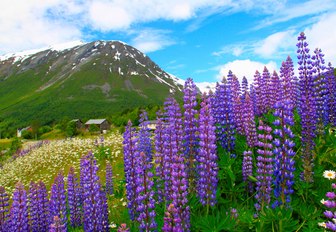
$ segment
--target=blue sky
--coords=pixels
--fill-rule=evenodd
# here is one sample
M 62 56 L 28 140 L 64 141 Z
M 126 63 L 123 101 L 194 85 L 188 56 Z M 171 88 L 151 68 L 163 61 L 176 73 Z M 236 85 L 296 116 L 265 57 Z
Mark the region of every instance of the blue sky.
M 44 47 L 55 44 L 78 40 L 89 42 L 95 40 L 121 40 L 133 46 L 146 53 L 149 57 L 166 71 L 183 79 L 191 77 L 197 82 L 216 82 L 231 69 L 240 79 L 245 75 L 252 81 L 255 70 L 261 70 L 265 64 L 271 71 L 279 69 L 281 62 L 290 54 L 295 61 L 296 38 L 302 30 L 306 33 L 308 42 L 312 50 L 317 47 L 322 48 L 327 62 L 336 63 L 336 0 L 310 0 L 306 1 L 276 0 L 161 0 L 87 0 L 2 0 L 0 4 L 1 8 L 0 17 L 0 55 L 13 52 Z

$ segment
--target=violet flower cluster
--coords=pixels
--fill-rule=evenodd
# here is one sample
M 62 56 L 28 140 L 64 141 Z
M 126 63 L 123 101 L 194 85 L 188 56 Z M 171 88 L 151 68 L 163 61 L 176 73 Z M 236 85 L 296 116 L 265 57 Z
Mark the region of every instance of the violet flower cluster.
M 250 193 L 254 192 L 253 191 L 253 182 L 249 180 L 249 176 L 253 176 L 253 166 L 252 151 L 248 150 L 243 152 L 242 172 L 243 181 L 246 183 L 247 183 L 247 188 Z
M 179 217 L 177 210 L 173 204 L 170 204 L 167 208 L 165 213 L 164 220 L 164 227 L 163 225 L 162 231 L 167 232 L 183 232 L 182 223 L 181 225 L 182 220 Z
M 31 182 L 29 190 L 28 198 L 29 204 L 29 216 L 30 230 L 34 232 L 41 231 L 47 231 L 49 227 L 50 218 L 49 211 L 49 204 L 47 192 L 45 186 L 42 181 L 38 183 L 38 184 L 34 182 Z
M 244 125 L 243 123 L 244 129 L 244 134 L 246 137 L 247 143 L 250 148 L 252 148 L 256 146 L 257 144 L 257 134 L 255 122 L 255 118 L 253 106 L 253 102 L 249 94 L 246 94 L 244 102 L 243 111 Z
M 291 194 L 293 194 L 294 176 L 295 167 L 294 166 L 295 162 L 293 156 L 294 158 L 295 153 L 293 150 L 295 143 L 293 142 L 294 134 L 292 133 L 291 128 L 294 124 L 293 113 L 293 105 L 290 99 L 283 102 L 279 102 L 275 104 L 275 109 L 274 116 L 278 118 L 274 121 L 274 125 L 278 128 L 273 131 L 275 137 L 274 142 L 274 149 L 273 151 L 275 155 L 274 164 L 274 174 L 275 178 L 274 183 L 274 195 L 276 199 L 273 205 L 273 207 L 284 205 L 288 206 L 290 199 Z
M 173 165 L 175 161 L 175 157 L 181 157 L 184 163 L 185 157 L 182 156 L 182 121 L 181 112 L 179 106 L 175 100 L 169 97 L 165 103 L 165 111 L 167 115 L 167 123 L 164 130 L 164 145 L 163 143 L 164 151 L 164 164 L 163 168 L 165 187 L 164 186 L 165 194 L 165 198 L 168 203 L 172 200 L 172 196 L 174 192 L 172 188 L 173 186 L 172 180 L 173 178 Z
M 216 130 L 216 134 L 217 140 L 222 147 L 230 152 L 234 151 L 235 145 L 235 135 L 234 137 L 235 129 L 235 121 L 234 117 L 235 117 L 233 110 L 232 98 L 230 88 L 227 83 L 221 83 L 216 85 L 216 91 L 213 99 L 211 103 L 212 108 L 213 116 L 215 120 Z
M 294 82 L 294 67 L 293 62 L 290 56 L 288 56 L 286 60 L 287 61 L 282 62 L 282 65 L 280 69 L 281 85 L 282 86 L 281 91 L 281 100 L 286 100 L 284 99 L 290 100 L 295 106 L 295 92 L 297 91 L 296 86 Z
M 199 153 L 196 158 L 197 158 L 197 194 L 200 201 L 203 205 L 207 205 L 214 206 L 216 202 L 216 195 L 218 180 L 217 176 L 218 174 L 218 169 L 216 147 L 216 139 L 215 130 L 216 128 L 214 124 L 215 121 L 213 117 L 210 105 L 206 96 L 203 96 L 200 113 L 199 124 L 199 136 L 200 140 L 199 145 Z
M 326 193 L 327 200 L 322 199 L 321 202 L 327 209 L 324 211 L 324 215 L 328 221 L 321 223 L 319 223 L 319 225 L 332 231 L 336 231 L 336 183 L 332 183 L 331 185 L 332 189 L 333 190 Z M 326 170 L 323 175 L 330 180 L 336 180 L 336 171 Z
M 56 216 L 60 219 L 61 223 L 66 224 L 67 220 L 66 201 L 64 178 L 63 173 L 59 173 L 56 177 L 51 187 L 50 206 L 50 217 L 53 218 Z
M 82 193 L 82 189 L 79 183 L 73 167 L 71 167 L 69 172 L 68 175 L 68 184 L 67 188 L 68 194 L 68 201 L 70 217 L 70 223 L 72 227 L 76 227 L 81 225 L 82 223 Z
M 154 140 L 155 152 L 154 156 L 156 167 L 155 166 L 156 181 L 157 197 L 158 203 L 162 203 L 164 200 L 164 179 L 165 179 L 163 167 L 164 167 L 164 123 L 162 119 L 158 115 L 156 128 L 154 134 Z
M 268 207 L 270 200 L 272 188 L 271 186 L 272 182 L 273 166 L 272 140 L 273 138 L 271 134 L 272 128 L 261 121 L 259 121 L 258 129 L 260 132 L 258 135 L 258 147 L 257 153 L 259 154 L 257 158 L 257 172 L 256 193 L 255 197 L 257 201 L 255 205 L 256 209 L 263 211 L 264 207 Z
M 8 231 L 17 231 L 28 232 L 29 230 L 29 225 L 27 199 L 27 195 L 26 191 L 21 183 L 18 183 L 15 190 L 13 194 L 13 201 L 11 206 L 10 215 L 10 225 L 7 226 L 7 229 L 11 229 Z
M 126 186 L 126 196 L 128 201 L 127 206 L 129 210 L 129 213 L 131 220 L 135 220 L 136 210 L 136 204 L 135 200 L 136 196 L 136 168 L 137 164 L 136 157 L 136 146 L 137 140 L 135 128 L 132 127 L 132 125 L 131 121 L 129 121 L 126 127 L 126 129 L 124 135 L 123 134 L 124 139 L 123 143 L 124 161 L 124 167 Z
M 98 169 L 96 161 L 91 151 L 87 155 L 81 158 L 81 177 L 84 178 L 80 181 L 83 183 L 83 208 L 84 216 L 83 214 L 84 222 L 84 231 L 108 231 L 108 223 L 106 213 L 108 213 L 106 208 L 107 204 L 103 201 L 107 199 L 102 194 L 104 193 L 101 188 L 100 180 L 97 174 Z
M 191 78 L 188 78 L 185 82 L 183 92 L 184 93 L 183 100 L 184 104 L 183 133 L 183 153 L 186 158 L 187 162 L 188 173 L 190 180 L 193 180 L 195 176 L 195 168 L 194 161 L 197 153 L 198 141 L 198 121 L 196 117 L 197 112 L 196 108 L 197 104 L 197 98 L 196 100 L 197 93 L 197 89 L 195 84 Z
M 327 108 L 328 124 L 329 122 L 332 126 L 336 126 L 336 77 L 334 71 L 334 67 L 331 66 L 331 63 L 328 64 L 328 69 L 326 73 L 327 83 Z
M 112 195 L 114 192 L 113 177 L 113 173 L 112 166 L 110 162 L 107 162 L 106 167 L 106 193 L 110 195 Z
M 65 224 L 63 224 L 61 219 L 57 216 L 54 216 L 53 219 L 53 221 L 51 225 L 50 224 L 50 228 L 49 232 L 66 232 L 67 230 Z
M 313 154 L 312 152 L 315 146 L 314 141 L 317 121 L 316 108 L 316 104 L 314 92 L 313 64 L 310 57 L 308 45 L 305 34 L 302 32 L 298 38 L 297 48 L 299 69 L 300 87 L 300 95 L 299 114 L 301 118 L 302 132 L 301 130 L 302 138 L 302 143 L 303 173 L 303 179 L 307 182 L 313 182 Z
M 154 188 L 153 175 L 151 171 L 152 167 L 151 163 L 147 162 L 147 158 L 144 152 L 140 152 L 138 160 L 138 164 L 136 168 L 136 184 L 137 188 L 136 189 L 137 215 L 137 220 L 139 223 L 139 231 L 155 231 L 157 227 L 155 220 L 156 215 L 155 210 Z M 139 144 L 143 141 L 139 140 Z
M 4 187 L 0 186 L 0 231 L 2 232 L 7 230 L 8 221 L 9 213 L 9 197 Z
M 324 73 L 326 68 L 324 59 L 324 55 L 321 50 L 321 49 L 316 48 L 314 51 L 314 55 L 311 56 L 314 68 L 313 70 L 314 72 L 314 90 L 316 105 L 317 122 L 318 126 L 318 133 L 323 135 L 324 131 L 324 126 L 326 126 L 328 122 L 327 107 L 327 79 L 325 74 Z
M 147 113 L 148 112 L 144 111 L 140 114 L 140 116 L 139 123 L 140 121 L 138 136 L 138 140 L 137 149 L 138 155 L 141 151 L 142 152 L 145 154 L 146 158 L 146 162 L 148 162 L 148 163 L 152 161 L 152 147 L 151 140 L 150 136 L 151 134 L 150 130 L 148 126 L 148 118 Z

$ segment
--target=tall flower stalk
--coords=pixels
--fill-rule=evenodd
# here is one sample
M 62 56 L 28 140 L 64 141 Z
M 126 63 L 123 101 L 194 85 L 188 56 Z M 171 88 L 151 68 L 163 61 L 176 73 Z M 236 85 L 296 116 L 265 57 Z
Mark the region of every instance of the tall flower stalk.
M 65 188 L 64 181 L 64 177 L 62 173 L 59 173 L 56 177 L 53 184 L 52 185 L 51 189 L 50 204 L 50 214 L 51 218 L 52 218 L 56 216 L 60 219 L 63 224 L 66 224 L 67 220 L 66 201 Z
M 24 232 L 28 232 L 29 230 L 28 216 L 27 195 L 26 191 L 21 183 L 18 183 L 15 190 L 13 194 L 13 202 L 11 207 L 10 218 L 11 226 L 10 224 L 11 231 Z
M 214 120 L 211 109 L 210 105 L 206 96 L 203 96 L 201 106 L 199 122 L 200 124 L 199 132 L 200 142 L 199 154 L 197 156 L 197 171 L 198 175 L 197 186 L 197 194 L 200 201 L 203 205 L 214 206 L 216 202 L 216 193 L 218 181 L 217 174 L 218 176 L 218 166 L 217 161 L 218 159 L 216 151 L 216 140 Z
M 8 220 L 7 222 L 9 215 L 9 197 L 4 187 L 0 186 L 0 231 L 2 232 L 7 230 Z
M 126 196 L 128 201 L 127 206 L 129 210 L 129 213 L 131 220 L 135 220 L 136 210 L 136 201 L 135 203 L 136 195 L 136 166 L 137 168 L 136 154 L 137 140 L 135 128 L 132 127 L 132 125 L 131 121 L 129 121 L 126 127 L 126 129 L 124 135 L 123 147 L 124 155 L 124 166 L 126 186 Z
M 274 130 L 275 139 L 274 140 L 274 155 L 275 153 L 274 174 L 275 178 L 274 183 L 274 195 L 276 199 L 273 205 L 274 207 L 279 206 L 288 206 L 291 199 L 290 198 L 294 191 L 293 189 L 294 181 L 295 162 L 293 158 L 296 153 L 292 150 L 295 145 L 293 141 L 294 135 L 291 130 L 291 128 L 294 124 L 293 113 L 293 105 L 289 97 L 289 99 L 283 102 L 279 102 L 275 104 L 275 110 L 274 114 L 277 118 L 273 124 L 278 128 Z
M 258 135 L 258 147 L 259 147 L 257 151 L 258 155 L 257 160 L 257 172 L 256 193 L 255 197 L 258 202 L 254 205 L 258 211 L 263 211 L 266 206 L 267 208 L 270 202 L 272 188 L 271 186 L 272 182 L 273 166 L 272 140 L 273 138 L 271 134 L 272 128 L 261 121 L 259 121 L 258 131 L 260 131 Z
M 305 182 L 313 182 L 313 164 L 314 158 L 312 152 L 315 146 L 314 139 L 316 136 L 315 134 L 317 121 L 316 106 L 314 91 L 313 66 L 309 52 L 308 44 L 306 41 L 306 35 L 302 32 L 299 36 L 297 45 L 298 49 L 297 51 L 298 55 L 299 73 L 299 77 L 300 81 L 299 83 L 300 89 L 299 110 L 299 114 L 301 118 L 302 132 L 301 131 L 302 137 L 302 145 L 303 173 L 303 178 Z
M 67 188 L 68 192 L 68 201 L 70 217 L 70 223 L 72 227 L 76 227 L 81 225 L 82 223 L 82 197 L 81 192 L 82 194 L 82 189 L 79 184 L 78 179 L 76 175 L 73 167 L 71 167 L 69 172 L 68 175 L 68 184 Z
M 197 94 L 197 90 L 196 86 L 191 78 L 188 78 L 185 83 L 183 91 L 184 93 L 183 99 L 184 105 L 183 132 L 183 148 L 184 148 L 183 152 L 186 159 L 188 163 L 187 164 L 189 179 L 193 182 L 195 175 L 195 166 L 194 161 L 197 154 L 198 140 L 198 132 L 197 134 L 198 126 L 198 121 L 196 117 L 197 112 L 196 108 L 197 104 L 197 100 L 196 98 Z M 190 185 L 194 185 L 191 182 Z
M 102 197 L 102 191 L 100 182 L 99 178 L 97 174 L 98 168 L 96 162 L 96 160 L 90 151 L 87 155 L 81 158 L 81 169 L 83 180 L 81 180 L 83 183 L 83 206 L 84 216 L 83 214 L 84 222 L 84 231 L 108 231 L 108 222 L 106 222 L 106 218 L 104 214 L 104 207 L 106 198 Z

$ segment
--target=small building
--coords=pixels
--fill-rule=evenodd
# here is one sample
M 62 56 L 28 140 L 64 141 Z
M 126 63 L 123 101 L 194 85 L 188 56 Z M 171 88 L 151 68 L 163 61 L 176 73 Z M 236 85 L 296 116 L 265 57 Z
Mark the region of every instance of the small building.
M 86 129 L 87 129 L 88 131 L 91 125 L 96 125 L 99 129 L 101 133 L 110 129 L 110 125 L 108 121 L 106 120 L 108 119 L 92 119 L 88 120 L 85 124 Z
M 32 130 L 31 126 L 27 126 L 29 127 L 21 128 L 17 129 L 17 136 L 18 138 L 22 137 L 22 132 L 25 131 L 31 131 Z
M 71 120 L 71 122 L 75 122 L 77 130 L 78 129 L 79 129 L 83 128 L 83 124 L 84 125 L 82 121 L 79 119 L 75 119 Z

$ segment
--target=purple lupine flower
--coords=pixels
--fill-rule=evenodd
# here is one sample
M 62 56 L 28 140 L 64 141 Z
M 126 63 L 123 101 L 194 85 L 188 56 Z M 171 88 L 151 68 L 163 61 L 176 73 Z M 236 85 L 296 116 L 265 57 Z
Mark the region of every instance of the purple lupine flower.
M 261 111 L 262 113 L 266 113 L 272 106 L 270 105 L 272 102 L 271 97 L 272 99 L 271 84 L 271 76 L 266 66 L 264 66 L 263 72 L 261 77 L 263 85 L 261 86 L 261 90 L 262 92 L 260 100 L 261 100 Z
M 172 199 L 172 203 L 176 208 L 178 216 L 181 220 L 181 224 L 184 231 L 190 231 L 190 209 L 188 205 L 188 198 L 187 200 L 188 192 L 188 176 L 187 176 L 185 163 L 183 157 L 177 154 L 173 155 L 172 173 L 171 180 L 172 185 L 171 189 L 173 190 L 171 194 L 170 199 Z
M 121 227 L 119 227 L 117 232 L 130 232 L 130 230 L 125 223 L 124 223 L 119 226 Z
M 300 104 L 300 84 L 299 80 L 297 76 L 294 76 L 293 79 L 293 105 L 294 103 L 295 107 L 298 107 Z
M 336 193 L 334 192 L 328 192 L 326 193 L 326 197 L 328 197 L 330 199 L 332 199 L 336 198 Z
M 144 152 L 147 162 L 152 162 L 152 146 L 150 137 L 151 133 L 149 128 L 148 125 L 148 118 L 147 113 L 148 112 L 144 111 L 140 114 L 140 118 L 139 123 L 140 121 L 138 136 L 138 140 L 137 151 L 140 152 Z
M 330 229 L 332 231 L 336 231 L 336 223 L 335 223 L 331 221 L 330 221 L 326 223 L 326 228 Z
M 49 232 L 66 232 L 67 230 L 66 231 L 66 226 L 58 216 L 54 216 L 53 219 L 53 221 L 51 225 L 50 224 L 50 228 Z
M 262 77 L 259 72 L 260 71 L 256 71 L 254 77 L 253 87 L 255 94 L 255 99 L 256 109 L 255 114 L 257 115 L 261 115 L 263 112 L 264 107 L 263 104 L 263 89 L 264 83 Z
M 164 123 L 161 117 L 160 113 L 158 113 L 157 123 L 154 134 L 155 134 L 155 140 L 154 138 L 155 148 L 155 155 L 154 153 L 156 167 L 155 168 L 156 180 L 156 184 L 158 199 L 158 203 L 162 203 L 164 200 L 164 174 L 163 170 L 164 164 Z
M 196 157 L 197 161 L 197 171 L 198 175 L 197 184 L 197 194 L 200 201 L 203 205 L 207 205 L 214 206 L 216 202 L 216 193 L 218 181 L 217 175 L 218 171 L 216 147 L 216 140 L 214 120 L 211 109 L 210 105 L 206 96 L 203 96 L 200 113 L 199 124 L 199 133 L 200 142 L 199 153 Z
M 101 212 L 101 216 L 102 218 L 100 224 L 101 222 L 101 230 L 107 232 L 109 232 L 109 215 L 108 204 L 106 195 L 107 193 L 101 189 L 100 194 L 101 200 L 101 204 L 100 208 Z
M 295 92 L 294 73 L 294 67 L 292 60 L 290 56 L 288 56 L 286 60 L 287 61 L 282 62 L 282 65 L 280 69 L 281 84 L 282 88 L 281 91 L 282 99 L 283 101 L 287 99 L 287 100 L 291 100 L 292 104 L 295 104 Z
M 4 187 L 0 186 L 0 231 L 2 232 L 7 231 L 8 220 L 9 214 L 9 197 L 7 193 L 6 192 Z
M 234 99 L 233 100 L 234 117 L 235 127 L 238 134 L 244 135 L 244 118 L 243 113 L 244 115 L 244 109 L 243 105 L 244 103 L 240 96 L 236 98 Z
M 328 65 L 328 69 L 326 74 L 327 80 L 327 109 L 328 121 L 332 126 L 336 126 L 336 77 L 334 72 L 334 68 L 332 66 L 330 62 Z
M 320 134 L 324 134 L 324 126 L 326 126 L 328 122 L 327 107 L 327 79 L 324 73 L 325 67 L 324 55 L 321 50 L 321 49 L 316 48 L 314 51 L 314 56 L 313 54 L 312 58 L 314 69 L 314 90 L 316 105 L 317 120 L 318 120 L 317 124 L 318 124 L 317 132 Z
M 26 191 L 21 183 L 18 183 L 15 190 L 13 194 L 13 201 L 10 212 L 11 230 L 11 231 L 24 232 L 28 232 L 29 230 L 28 212 L 27 201 L 27 195 Z
M 198 132 L 197 134 L 198 126 L 198 121 L 196 117 L 197 112 L 196 108 L 197 104 L 197 100 L 196 98 L 197 94 L 197 90 L 196 86 L 191 78 L 188 78 L 185 83 L 183 91 L 184 93 L 183 102 L 184 100 L 184 116 L 183 123 L 184 127 L 183 142 L 183 148 L 184 148 L 183 152 L 185 157 L 186 157 L 187 161 L 188 174 L 191 181 L 195 180 L 195 168 L 194 161 L 197 153 L 198 141 Z M 190 185 L 194 185 L 191 182 Z
M 244 76 L 243 75 L 242 84 L 242 96 L 244 96 L 249 92 L 248 87 L 248 81 L 246 77 Z
M 50 217 L 52 218 L 56 216 L 61 220 L 62 224 L 66 224 L 67 220 L 66 201 L 65 188 L 64 181 L 64 177 L 62 173 L 59 173 L 56 177 L 51 187 L 50 206 Z
M 124 167 L 126 186 L 126 196 L 128 201 L 127 206 L 129 210 L 129 213 L 131 220 L 135 220 L 136 210 L 136 201 L 135 203 L 136 195 L 136 183 L 135 185 L 136 174 L 135 172 L 137 164 L 135 153 L 136 153 L 136 146 L 137 140 L 135 128 L 132 128 L 132 124 L 131 121 L 129 121 L 124 134 L 123 136 L 124 138 L 123 144 L 124 160 Z
M 268 101 L 269 101 L 269 105 L 270 109 L 273 109 L 276 102 L 280 101 L 282 97 L 282 84 L 276 71 L 274 71 L 271 77 L 271 82 L 269 87 L 270 89 L 270 93 Z
M 138 215 L 137 220 L 139 223 L 139 231 L 155 231 L 157 227 L 155 220 L 155 208 L 154 191 L 153 186 L 154 188 L 153 175 L 151 171 L 153 165 L 147 161 L 144 152 L 140 152 L 138 161 L 139 165 L 137 166 L 136 175 L 137 173 L 136 182 L 137 188 L 136 193 L 137 209 Z
M 164 224 L 162 230 L 162 231 L 167 232 L 183 232 L 182 223 L 181 225 L 182 220 L 180 219 L 177 211 L 173 204 L 170 204 L 167 208 L 165 214 L 164 220 Z
M 255 121 L 255 117 L 253 107 L 253 103 L 251 98 L 249 94 L 246 94 L 243 107 L 243 114 L 244 122 L 243 126 L 244 130 L 244 134 L 246 137 L 248 146 L 251 148 L 255 147 L 257 144 L 257 135 Z
M 168 98 L 165 103 L 165 111 L 167 115 L 167 125 L 165 126 L 163 140 L 164 138 L 164 165 L 163 170 L 165 185 L 165 195 L 166 201 L 170 201 L 172 193 L 172 175 L 174 159 L 175 156 L 181 156 L 182 146 L 182 125 L 181 112 L 179 106 L 175 100 L 176 99 Z
M 300 84 L 300 95 L 299 114 L 301 118 L 302 132 L 301 130 L 302 138 L 302 143 L 303 173 L 303 177 L 304 181 L 309 182 L 313 182 L 313 154 L 312 152 L 315 146 L 313 139 L 317 136 L 315 135 L 317 120 L 316 109 L 316 105 L 314 93 L 313 65 L 309 53 L 308 42 L 307 44 L 305 35 L 302 31 L 298 38 L 297 49 L 298 57 L 299 70 Z
M 104 215 L 104 210 L 103 210 L 105 202 L 103 202 L 102 191 L 100 182 L 99 178 L 97 174 L 98 168 L 96 163 L 97 161 L 91 151 L 87 155 L 81 158 L 81 169 L 83 180 L 81 180 L 83 183 L 83 209 L 84 213 L 83 218 L 85 218 L 84 223 L 84 231 L 105 231 L 107 230 L 106 226 L 109 222 L 105 222 L 106 219 Z
M 290 99 L 288 99 L 283 102 L 279 102 L 275 104 L 275 109 L 274 116 L 277 117 L 274 123 L 274 125 L 278 128 L 274 130 L 275 139 L 274 140 L 274 149 L 273 151 L 275 155 L 274 164 L 274 174 L 275 178 L 274 183 L 274 195 L 276 199 L 273 205 L 273 207 L 284 205 L 288 205 L 290 198 L 291 194 L 293 194 L 294 176 L 295 167 L 294 166 L 295 162 L 293 158 L 296 153 L 292 150 L 295 145 L 293 141 L 294 135 L 291 130 L 291 126 L 295 125 L 294 124 L 293 113 L 293 105 Z
M 113 177 L 113 173 L 112 166 L 110 162 L 107 162 L 106 167 L 106 190 L 107 194 L 112 195 L 114 192 Z
M 216 134 L 217 140 L 222 147 L 230 152 L 233 152 L 235 145 L 235 122 L 234 118 L 235 116 L 233 110 L 233 104 L 230 89 L 228 84 L 227 84 L 224 79 L 224 83 L 217 84 L 215 94 L 211 101 L 211 105 L 214 119 L 215 119 L 216 129 Z
M 253 109 L 254 115 L 257 115 L 258 113 L 257 98 L 256 92 L 255 88 L 253 84 L 251 84 L 250 87 L 250 96 L 253 103 Z
M 82 195 L 81 197 L 82 190 L 80 185 L 79 184 L 78 179 L 76 175 L 73 167 L 71 167 L 69 172 L 68 175 L 68 189 L 67 187 L 68 193 L 68 201 L 70 217 L 70 223 L 72 227 L 76 227 L 81 225 L 82 223 L 82 209 L 81 211 L 82 203 Z
M 39 213 L 38 194 L 38 186 L 35 182 L 31 182 L 30 185 L 28 197 L 29 203 L 29 213 L 30 217 L 29 218 L 30 226 L 30 230 L 34 232 L 41 231 L 39 227 L 40 227 L 39 215 L 40 211 Z
M 249 192 L 253 192 L 253 182 L 252 182 L 249 180 L 249 176 L 253 176 L 253 166 L 252 151 L 248 150 L 249 151 L 244 151 L 243 154 L 242 171 L 243 181 L 247 183 L 247 188 Z
M 50 222 L 51 222 L 50 213 L 50 209 L 48 197 L 48 193 L 45 184 L 41 181 L 39 181 L 38 184 L 37 202 L 38 206 L 38 215 L 39 227 L 39 231 L 48 231 Z
M 256 209 L 263 211 L 264 207 L 268 207 L 270 200 L 270 196 L 272 189 L 271 187 L 273 170 L 273 165 L 272 140 L 273 139 L 271 134 L 272 128 L 261 121 L 259 121 L 258 129 L 260 132 L 258 135 L 258 147 L 257 153 L 259 154 L 257 158 L 257 172 L 256 193 L 255 198 L 257 199 L 257 203 L 255 205 Z

